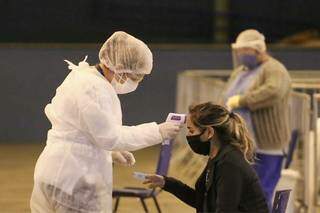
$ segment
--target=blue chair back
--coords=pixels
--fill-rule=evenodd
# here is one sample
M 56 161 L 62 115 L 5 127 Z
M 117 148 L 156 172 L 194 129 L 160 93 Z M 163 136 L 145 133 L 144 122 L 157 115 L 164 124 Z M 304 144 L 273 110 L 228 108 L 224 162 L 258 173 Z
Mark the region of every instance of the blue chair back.
M 161 148 L 158 162 L 156 172 L 156 174 L 161 175 L 167 176 L 169 167 L 171 157 L 171 153 L 172 149 L 173 140 L 166 140 L 161 144 Z
M 280 191 L 276 191 L 276 192 L 273 205 L 272 213 L 285 213 L 286 211 L 287 206 L 291 190 L 278 190 Z

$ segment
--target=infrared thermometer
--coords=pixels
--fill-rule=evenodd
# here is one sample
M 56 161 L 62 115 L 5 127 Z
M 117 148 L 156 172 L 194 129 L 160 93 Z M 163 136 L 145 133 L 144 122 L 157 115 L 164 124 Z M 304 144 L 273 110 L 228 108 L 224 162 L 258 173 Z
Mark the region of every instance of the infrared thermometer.
M 170 113 L 169 113 L 166 120 L 167 122 L 171 122 L 175 123 L 182 124 L 186 123 L 186 114 Z M 171 140 L 166 140 L 161 144 L 166 145 L 170 144 Z

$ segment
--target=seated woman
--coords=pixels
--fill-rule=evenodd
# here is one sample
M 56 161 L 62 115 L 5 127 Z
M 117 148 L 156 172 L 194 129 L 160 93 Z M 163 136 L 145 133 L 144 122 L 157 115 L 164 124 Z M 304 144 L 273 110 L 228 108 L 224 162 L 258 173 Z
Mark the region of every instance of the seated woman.
M 188 131 L 187 140 L 190 147 L 194 152 L 203 155 L 209 155 L 208 164 L 198 179 L 195 185 L 195 189 L 191 188 L 180 181 L 170 177 L 155 175 L 148 175 L 144 184 L 150 184 L 149 187 L 160 187 L 173 194 L 178 198 L 187 204 L 195 208 L 199 212 L 226 212 L 230 213 L 243 212 L 262 213 L 269 212 L 267 204 L 257 176 L 251 165 L 254 157 L 253 150 L 253 142 L 250 136 L 243 120 L 238 114 L 231 113 L 222 106 L 213 104 L 209 102 L 190 107 L 187 119 L 187 125 Z

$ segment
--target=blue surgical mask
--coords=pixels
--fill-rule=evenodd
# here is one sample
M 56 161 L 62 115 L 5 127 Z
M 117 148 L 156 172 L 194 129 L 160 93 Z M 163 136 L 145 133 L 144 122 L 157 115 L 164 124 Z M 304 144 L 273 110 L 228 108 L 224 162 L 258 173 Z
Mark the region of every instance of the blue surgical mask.
M 242 54 L 238 56 L 239 62 L 250 69 L 251 70 L 257 67 L 260 63 L 258 60 L 256 55 L 250 54 Z

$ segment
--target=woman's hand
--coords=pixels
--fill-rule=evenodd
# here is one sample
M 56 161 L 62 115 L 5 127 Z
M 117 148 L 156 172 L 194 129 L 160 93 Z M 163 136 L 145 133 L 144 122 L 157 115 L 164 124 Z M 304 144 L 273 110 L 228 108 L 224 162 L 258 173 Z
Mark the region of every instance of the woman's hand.
M 149 184 L 148 187 L 150 188 L 154 188 L 158 187 L 163 188 L 165 184 L 165 180 L 163 176 L 157 175 L 148 175 L 147 174 L 146 179 L 143 183 L 144 184 Z

